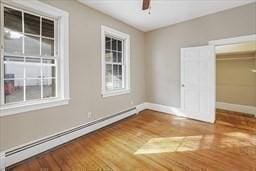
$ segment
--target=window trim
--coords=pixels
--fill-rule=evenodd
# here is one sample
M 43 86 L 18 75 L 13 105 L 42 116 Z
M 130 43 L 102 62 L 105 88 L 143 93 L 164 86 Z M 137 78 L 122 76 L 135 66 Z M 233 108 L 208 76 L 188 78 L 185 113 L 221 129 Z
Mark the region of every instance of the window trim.
M 56 69 L 55 70 L 55 77 L 49 77 L 45 79 L 42 77 L 40 78 L 41 84 L 41 89 L 43 89 L 43 81 L 47 79 L 54 79 L 56 83 L 56 91 L 55 92 L 56 96 L 47 98 L 43 98 L 43 91 L 41 91 L 41 95 L 40 99 L 26 100 L 25 101 L 26 93 L 26 87 L 24 90 L 24 99 L 23 101 L 13 102 L 6 104 L 4 104 L 4 97 L 3 95 L 0 104 L 1 105 L 9 106 L 17 104 L 18 105 L 23 105 L 30 104 L 34 102 L 39 102 L 47 100 L 56 99 L 58 96 L 58 92 L 57 90 L 59 90 L 58 85 L 59 80 L 57 75 L 58 67 L 59 67 L 57 61 L 59 60 L 59 56 L 57 54 L 57 48 L 56 43 L 58 42 L 58 38 L 56 34 L 58 30 L 58 23 L 56 19 L 48 17 L 49 16 L 46 17 L 35 12 L 28 11 L 21 8 L 14 7 L 6 4 L 2 4 L 3 8 L 8 8 L 22 12 L 22 23 L 24 23 L 24 13 L 29 14 L 35 16 L 40 17 L 40 35 L 30 33 L 26 33 L 24 30 L 24 24 L 21 32 L 24 36 L 29 36 L 38 37 L 41 41 L 41 39 L 45 38 L 48 40 L 54 40 L 54 55 L 52 56 L 43 56 L 41 53 L 41 42 L 40 45 L 40 54 L 39 56 L 35 55 L 19 54 L 18 55 L 10 53 L 11 54 L 4 52 L 3 58 L 1 59 L 1 63 L 2 61 L 4 65 L 6 61 L 3 59 L 6 57 L 18 57 L 24 60 L 25 62 L 28 58 L 39 59 L 40 61 L 40 67 L 44 66 L 43 60 L 48 59 L 53 60 L 55 61 L 53 65 Z M 50 20 L 54 22 L 54 27 L 55 25 L 54 32 L 54 36 L 53 38 L 47 37 L 41 35 L 42 23 L 42 18 Z M 3 88 L 4 86 L 4 81 L 6 81 L 7 80 L 3 77 L 2 76 L 3 81 L 2 85 L 1 83 L 2 92 L 4 92 Z M 23 77 L 21 80 L 25 81 L 34 79 Z M 24 52 L 24 45 L 23 43 L 22 51 Z M 16 79 L 13 80 L 20 80 L 20 78 Z M 4 9 L 2 9 L 3 11 L 4 13 Z M 4 32 L 3 35 L 4 37 Z M 27 65 L 29 64 L 24 64 Z
M 102 91 L 101 93 L 103 98 L 113 96 L 121 95 L 130 93 L 130 36 L 127 34 L 111 28 L 103 25 L 101 25 L 101 54 L 102 68 L 101 66 L 102 72 Z M 110 35 L 119 39 L 122 39 L 124 43 L 123 48 L 124 46 L 124 54 L 123 52 L 124 57 L 123 58 L 125 62 L 124 67 L 125 67 L 123 71 L 125 72 L 125 76 L 124 78 L 125 84 L 125 88 L 117 90 L 115 90 L 107 91 L 105 87 L 105 63 L 106 65 L 105 56 L 105 39 L 106 35 Z
M 10 104 L 5 104 L 0 107 L 0 117 L 3 116 L 9 115 L 41 109 L 62 105 L 68 104 L 70 99 L 69 94 L 69 29 L 69 14 L 64 11 L 44 3 L 37 0 L 32 1 L 22 0 L 3 0 L 0 2 L 1 22 L 1 29 L 3 26 L 3 12 L 4 6 L 9 6 L 12 8 L 16 8 L 30 12 L 34 13 L 38 13 L 43 16 L 58 19 L 58 23 L 56 26 L 58 29 L 58 47 L 55 49 L 59 52 L 57 63 L 57 71 L 58 76 L 57 83 L 57 92 L 58 96 L 56 98 L 52 98 L 40 100 L 36 100 L 30 101 L 24 103 Z M 1 40 L 0 44 L 1 46 L 0 48 L 3 49 L 3 29 L 2 29 L 0 35 Z M 4 55 L 1 49 L 1 68 L 3 68 L 3 64 L 2 60 Z M 3 87 L 0 92 L 3 98 L 3 93 Z M 1 71 L 1 78 L 2 80 L 4 75 Z

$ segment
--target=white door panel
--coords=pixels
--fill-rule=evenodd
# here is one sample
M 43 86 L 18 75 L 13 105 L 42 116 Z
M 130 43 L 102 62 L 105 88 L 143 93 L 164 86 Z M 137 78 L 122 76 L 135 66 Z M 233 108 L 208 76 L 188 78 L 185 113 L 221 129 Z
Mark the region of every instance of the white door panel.
M 208 99 L 209 95 L 209 92 L 206 90 L 202 90 L 200 94 L 200 100 L 199 98 L 200 102 L 200 113 L 202 113 L 204 115 L 208 113 L 210 113 L 210 109 L 208 108 L 210 108 L 209 103 L 210 105 L 209 101 L 209 97 Z
M 199 80 L 199 74 L 198 76 L 199 71 L 199 67 L 198 62 L 194 61 L 184 61 L 184 65 L 185 65 L 184 69 L 185 75 L 185 82 L 189 83 L 190 84 L 197 84 Z M 194 75 L 194 77 L 189 77 L 192 75 Z
M 199 91 L 197 91 L 194 89 L 186 89 L 184 90 L 186 95 L 185 97 L 185 101 L 184 108 L 186 111 L 190 111 L 191 113 L 191 115 L 196 114 L 198 111 L 199 113 L 199 95 Z M 194 99 L 198 99 L 198 100 L 196 100 Z
M 214 122 L 215 118 L 215 58 L 215 51 L 213 46 L 205 46 L 201 47 L 183 48 L 181 50 L 181 107 L 188 117 L 199 120 L 210 122 Z

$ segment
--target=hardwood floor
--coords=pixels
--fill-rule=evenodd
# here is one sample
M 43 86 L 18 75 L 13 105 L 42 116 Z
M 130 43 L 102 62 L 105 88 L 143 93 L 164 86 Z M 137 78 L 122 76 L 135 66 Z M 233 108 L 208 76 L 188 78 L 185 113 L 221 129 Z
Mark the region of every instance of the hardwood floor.
M 135 116 L 131 117 L 109 126 L 79 138 L 71 142 L 47 152 L 34 157 L 19 164 L 8 168 L 7 170 L 21 170 L 32 171 L 41 170 L 45 171 L 54 170 L 113 170 L 132 171 L 136 170 L 155 171 L 169 170 L 178 171 L 207 171 L 256 171 L 256 133 L 254 132 L 230 127 L 217 124 L 213 125 L 170 115 L 148 110 L 146 110 Z
M 242 113 L 238 112 L 230 111 L 219 109 L 217 109 L 216 112 L 216 123 L 217 123 L 221 124 L 238 128 L 245 129 L 253 131 L 256 131 L 256 118 L 254 115 L 250 114 Z

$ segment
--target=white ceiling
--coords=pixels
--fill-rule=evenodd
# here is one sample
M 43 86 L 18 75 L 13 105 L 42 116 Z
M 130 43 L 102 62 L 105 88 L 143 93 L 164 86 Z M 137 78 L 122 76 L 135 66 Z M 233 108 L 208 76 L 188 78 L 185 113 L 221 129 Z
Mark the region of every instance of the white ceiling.
M 214 13 L 239 6 L 254 2 L 256 2 L 256 0 L 151 0 L 151 13 L 149 16 L 148 11 L 142 11 L 142 0 L 78 0 L 88 6 L 100 11 L 113 17 L 135 27 L 140 30 L 144 31 L 148 31 L 159 28 L 165 26 L 170 25 L 195 18 L 206 15 Z

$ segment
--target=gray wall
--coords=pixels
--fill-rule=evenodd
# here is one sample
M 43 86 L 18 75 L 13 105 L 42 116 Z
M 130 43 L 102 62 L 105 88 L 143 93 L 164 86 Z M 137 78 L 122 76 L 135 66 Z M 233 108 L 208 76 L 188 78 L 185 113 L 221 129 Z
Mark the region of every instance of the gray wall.
M 181 23 L 167 27 L 162 28 L 146 33 L 145 39 L 146 51 L 146 63 L 147 83 L 146 81 L 147 89 L 147 100 L 151 102 L 176 107 L 180 107 L 180 48 L 194 46 L 207 45 L 209 40 L 213 40 L 245 35 L 256 33 L 256 3 L 221 12 Z
M 220 55 L 216 57 L 223 60 L 216 60 L 216 98 L 217 102 L 223 102 L 227 103 L 243 105 L 252 106 L 256 107 L 256 74 L 251 70 L 256 68 L 256 53 L 238 54 Z M 231 61 L 230 58 L 235 58 Z
M 144 48 L 144 33 L 135 29 L 108 16 L 94 10 L 74 0 L 65 1 L 53 0 L 45 2 L 69 12 L 70 38 L 70 91 L 71 97 L 70 104 L 66 106 L 52 108 L 24 113 L 0 118 L 0 151 L 5 149 L 31 141 L 84 123 L 88 122 L 87 113 L 89 111 L 93 113 L 93 118 L 89 118 L 92 120 L 124 110 L 141 103 L 145 101 Z M 108 26 L 129 34 L 131 41 L 131 94 L 105 98 L 101 97 L 101 24 Z M 134 102 L 133 106 L 130 101 Z

